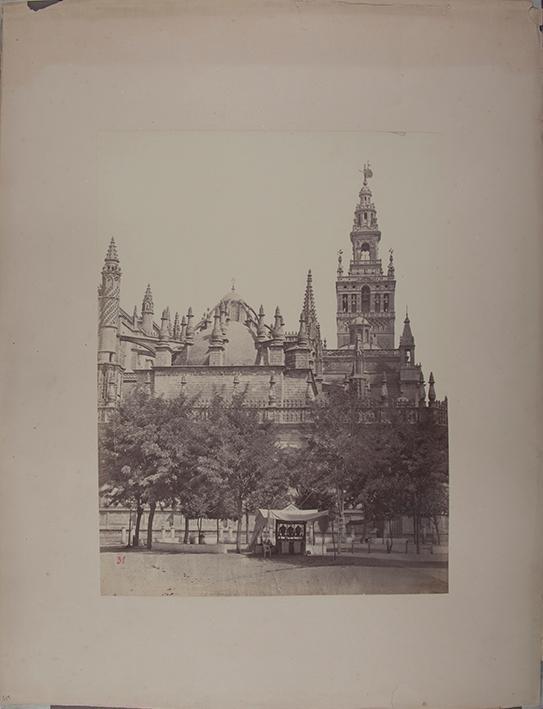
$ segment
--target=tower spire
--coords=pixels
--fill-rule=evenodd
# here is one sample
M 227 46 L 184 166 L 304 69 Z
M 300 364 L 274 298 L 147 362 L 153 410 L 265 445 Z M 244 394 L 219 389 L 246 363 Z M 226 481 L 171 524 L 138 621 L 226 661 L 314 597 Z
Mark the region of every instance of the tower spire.
M 312 272 L 309 268 L 307 276 L 306 287 L 304 295 L 303 312 L 307 323 L 312 319 L 316 319 L 316 312 L 314 295 L 313 291 L 312 276 Z
M 300 316 L 300 325 L 297 340 L 299 346 L 305 346 L 309 343 L 305 317 L 303 310 Z
M 428 406 L 433 406 L 436 400 L 435 383 L 433 372 L 430 372 L 429 380 L 428 399 Z
M 406 310 L 406 316 L 404 322 L 404 326 L 402 334 L 400 337 L 399 347 L 402 358 L 402 364 L 413 365 L 415 360 L 415 341 L 411 330 L 409 317 L 407 307 Z
M 168 306 L 167 308 L 163 310 L 161 320 L 161 328 L 159 337 L 161 341 L 165 341 L 169 340 L 170 336 L 170 311 Z
M 102 279 L 98 291 L 98 310 L 99 316 L 98 339 L 98 404 L 100 420 L 105 421 L 109 415 L 109 411 L 117 406 L 120 393 L 120 372 L 121 366 L 119 360 L 120 328 L 120 291 L 121 271 L 115 243 L 112 238 L 107 251 L 101 275 Z
M 264 320 L 265 318 L 265 312 L 263 306 L 264 305 L 260 305 L 258 316 L 257 329 L 257 340 L 262 343 L 268 339 L 268 335 L 266 329 Z
M 309 268 L 307 276 L 302 309 L 302 314 L 304 319 L 307 332 L 307 336 L 312 348 L 316 349 L 320 341 L 320 326 L 318 320 L 314 296 L 312 271 Z
M 150 284 L 148 284 L 144 296 L 142 306 L 142 329 L 148 336 L 152 336 L 154 334 L 153 325 L 153 321 L 154 307 L 152 294 Z
M 274 319 L 274 323 L 272 331 L 272 335 L 274 340 L 279 341 L 284 341 L 284 324 L 282 316 L 280 312 L 279 306 L 277 306 L 275 312 Z
M 119 262 L 117 250 L 114 238 L 112 237 L 109 245 L 107 253 L 105 259 L 106 262 L 110 261 Z
M 221 323 L 221 313 L 219 308 L 217 307 L 214 313 L 214 326 L 211 335 L 211 344 L 223 344 L 223 333 Z
M 187 312 L 187 324 L 185 332 L 185 338 L 188 344 L 192 344 L 194 340 L 194 329 L 192 323 L 193 317 L 194 319 L 193 311 L 190 305 Z

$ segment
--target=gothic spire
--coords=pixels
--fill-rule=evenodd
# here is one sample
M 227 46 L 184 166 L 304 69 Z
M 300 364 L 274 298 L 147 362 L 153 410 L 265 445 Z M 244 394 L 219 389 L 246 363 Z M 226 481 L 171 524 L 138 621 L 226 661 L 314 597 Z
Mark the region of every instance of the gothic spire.
M 274 340 L 284 340 L 284 324 L 283 319 L 278 306 L 277 305 L 275 312 L 274 319 L 274 323 L 272 331 L 272 335 Z
M 310 268 L 307 275 L 306 285 L 302 310 L 307 330 L 307 336 L 311 345 L 315 348 L 320 339 L 320 326 L 318 320 L 316 309 L 312 278 L 312 272 Z
M 187 314 L 187 324 L 185 333 L 185 337 L 187 341 L 192 342 L 194 338 L 194 329 L 192 323 L 193 317 L 193 311 L 191 306 L 189 306 Z
M 298 345 L 303 346 L 308 346 L 309 341 L 304 312 L 300 313 L 300 325 L 297 339 Z
M 136 304 L 134 307 L 132 319 L 132 323 L 134 328 L 137 328 L 138 326 L 138 310 Z
M 142 329 L 149 337 L 154 335 L 153 321 L 154 307 L 150 284 L 148 284 L 145 293 L 142 306 Z
M 406 316 L 404 321 L 404 325 L 403 332 L 400 338 L 400 346 L 408 346 L 414 344 L 414 338 L 411 329 L 410 325 L 410 321 L 407 308 L 406 309 Z
M 310 268 L 307 275 L 306 287 L 304 296 L 303 311 L 306 322 L 310 322 L 311 320 L 316 319 L 316 312 L 312 281 L 312 273 Z
M 114 238 L 112 237 L 110 242 L 106 256 L 104 261 L 112 261 L 119 262 L 118 254 L 117 249 Z
M 148 313 L 152 315 L 154 312 L 154 307 L 152 294 L 150 284 L 148 284 L 145 293 L 142 306 L 142 314 Z
M 180 325 L 179 312 L 176 312 L 175 315 L 173 329 L 173 337 L 176 341 L 180 339 Z
M 161 320 L 160 339 L 161 341 L 168 340 L 170 336 L 170 315 L 169 306 L 163 310 Z
M 419 406 L 425 406 L 426 397 L 424 376 L 421 368 L 420 372 L 419 385 Z
M 259 310 L 257 328 L 257 339 L 259 342 L 263 342 L 267 340 L 268 336 L 265 325 L 264 320 L 265 316 L 265 312 L 262 304 Z
M 217 307 L 214 313 L 214 324 L 210 340 L 212 344 L 216 344 L 218 345 L 223 343 L 223 332 L 221 324 L 221 310 Z
M 428 399 L 428 405 L 433 406 L 436 400 L 435 383 L 433 372 L 430 372 L 429 380 Z

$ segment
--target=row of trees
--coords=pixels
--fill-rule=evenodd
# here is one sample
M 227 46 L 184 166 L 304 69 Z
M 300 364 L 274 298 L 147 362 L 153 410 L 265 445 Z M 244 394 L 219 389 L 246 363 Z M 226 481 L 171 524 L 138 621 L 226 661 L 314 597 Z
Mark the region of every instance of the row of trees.
M 439 517 L 448 514 L 448 431 L 446 426 L 438 425 L 428 416 L 415 423 L 407 423 L 401 410 L 392 409 L 388 411 L 390 423 L 361 424 L 366 403 L 351 392 L 331 391 L 324 404 L 316 405 L 313 414 L 314 422 L 304 450 L 298 461 L 300 493 L 300 501 L 310 500 L 312 506 L 333 508 L 341 521 L 344 507 L 360 510 L 366 522 L 391 522 L 400 516 L 412 517 L 416 549 L 420 551 L 421 523 L 423 519 L 432 520 L 439 544 Z M 392 533 L 392 524 L 387 524 L 388 534 Z
M 148 509 L 147 546 L 151 549 L 153 520 L 157 506 L 171 507 L 180 511 L 185 519 L 185 541 L 188 541 L 190 520 L 215 519 L 226 519 L 237 520 L 236 545 L 240 550 L 243 519 L 259 507 L 280 507 L 292 500 L 301 507 L 333 510 L 340 520 L 345 506 L 359 509 L 367 521 L 390 520 L 404 514 L 412 516 L 417 550 L 419 546 L 421 519 L 435 519 L 438 536 L 437 517 L 447 513 L 448 473 L 447 428 L 429 422 L 407 424 L 398 419 L 386 424 L 360 424 L 363 402 L 349 392 L 338 390 L 314 405 L 313 422 L 307 432 L 305 444 L 297 450 L 277 446 L 278 432 L 272 423 L 259 423 L 254 411 L 245 406 L 243 393 L 228 402 L 217 395 L 206 410 L 198 408 L 196 400 L 182 396 L 168 400 L 137 391 L 127 398 L 112 419 L 100 430 L 100 453 L 103 482 L 101 492 L 110 504 L 125 504 L 135 511 L 134 545 L 139 545 L 141 521 L 144 510 Z
M 135 510 L 134 546 L 139 546 L 141 521 L 144 510 L 148 508 L 147 545 L 151 549 L 153 520 L 158 505 L 179 509 L 185 519 L 185 541 L 188 541 L 190 521 L 205 518 L 237 520 L 237 547 L 240 548 L 243 517 L 258 506 L 284 503 L 287 498 L 289 479 L 285 452 L 276 446 L 276 435 L 271 424 L 259 424 L 253 413 L 245 407 L 242 394 L 227 403 L 217 395 L 206 410 L 198 409 L 195 401 L 182 396 L 170 400 L 152 397 L 140 390 L 128 397 L 115 415 L 100 431 L 100 460 L 104 483 L 100 491 L 109 504 L 124 504 Z

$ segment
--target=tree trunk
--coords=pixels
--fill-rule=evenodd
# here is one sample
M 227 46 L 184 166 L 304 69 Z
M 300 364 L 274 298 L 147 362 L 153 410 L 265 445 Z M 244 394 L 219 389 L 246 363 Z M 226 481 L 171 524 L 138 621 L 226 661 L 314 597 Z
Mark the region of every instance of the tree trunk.
M 393 548 L 393 533 L 392 520 L 387 520 L 388 538 L 386 542 L 386 549 L 387 553 L 391 553 L 391 552 Z
M 202 517 L 198 517 L 197 522 L 197 543 L 200 544 L 201 542 L 201 537 L 202 521 Z
M 245 542 L 248 547 L 249 541 L 249 514 L 247 510 L 245 512 L 246 531 L 245 538 Z
M 415 513 L 414 518 L 414 529 L 415 537 L 416 553 L 420 555 L 420 519 L 418 513 Z
M 237 520 L 236 543 L 236 550 L 239 554 L 241 550 L 241 543 L 242 523 L 243 517 L 242 500 L 240 499 L 237 506 Z
M 219 544 L 220 542 L 220 520 L 221 519 L 217 518 L 216 523 L 216 543 Z
M 133 547 L 139 547 L 139 539 L 141 523 L 142 516 L 144 511 L 142 506 L 138 504 L 137 509 L 135 529 Z
M 130 548 L 132 545 L 132 537 L 131 539 L 132 531 L 132 509 L 130 506 L 129 512 L 128 533 L 128 542 L 127 546 Z
M 156 502 L 150 503 L 150 508 L 149 512 L 147 530 L 147 549 L 151 550 L 152 548 L 153 526 L 154 516 L 156 508 Z
M 189 543 L 190 523 L 190 517 L 189 519 L 186 515 L 184 518 L 184 536 L 183 541 L 184 545 Z
M 439 520 L 437 516 L 433 516 L 432 519 L 436 533 L 436 535 L 437 545 L 440 546 L 441 542 L 441 540 L 439 528 Z

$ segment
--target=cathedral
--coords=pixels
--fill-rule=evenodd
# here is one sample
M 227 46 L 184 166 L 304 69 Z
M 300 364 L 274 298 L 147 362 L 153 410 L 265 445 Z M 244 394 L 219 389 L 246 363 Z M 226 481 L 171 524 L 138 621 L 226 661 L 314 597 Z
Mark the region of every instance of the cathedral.
M 158 321 L 150 285 L 146 288 L 141 308 L 134 307 L 132 314 L 121 307 L 121 270 L 116 245 L 112 238 L 105 258 L 99 290 L 98 367 L 98 420 L 103 423 L 132 389 L 143 386 L 151 395 L 173 397 L 182 392 L 196 399 L 196 406 L 205 408 L 216 393 L 228 398 L 238 392 L 244 394 L 246 405 L 254 409 L 259 419 L 276 422 L 282 445 L 298 445 L 303 428 L 310 420 L 312 402 L 325 394 L 330 386 L 352 387 L 365 402 L 365 422 L 387 421 L 391 408 L 399 409 L 407 421 L 414 422 L 428 416 L 440 424 L 447 424 L 447 400 L 437 400 L 433 373 L 429 374 L 427 391 L 422 367 L 415 360 L 415 340 L 407 313 L 397 347 L 395 329 L 395 273 L 392 249 L 384 268 L 380 255 L 381 233 L 368 180 L 373 176 L 367 164 L 350 234 L 351 255 L 347 265 L 339 251 L 336 277 L 337 329 L 336 348 L 330 348 L 321 334 L 314 296 L 311 270 L 308 274 L 299 321 L 288 331 L 278 306 L 272 316 L 246 302 L 234 287 L 198 319 L 190 306 L 183 315 L 164 307 Z

